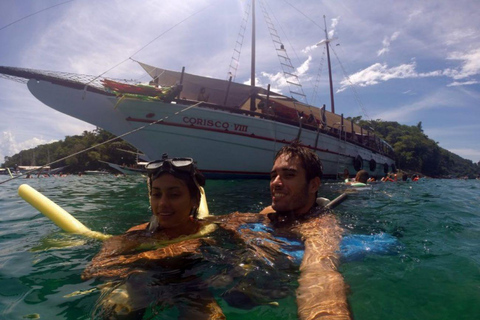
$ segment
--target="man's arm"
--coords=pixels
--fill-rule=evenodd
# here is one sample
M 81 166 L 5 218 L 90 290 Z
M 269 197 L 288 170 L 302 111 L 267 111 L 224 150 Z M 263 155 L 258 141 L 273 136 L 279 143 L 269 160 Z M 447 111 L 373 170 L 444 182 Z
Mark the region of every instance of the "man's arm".
M 351 315 L 348 306 L 346 294 L 346 285 L 342 276 L 337 270 L 339 246 L 341 241 L 342 231 L 335 217 L 331 213 L 317 218 L 313 219 L 297 227 L 305 242 L 305 253 L 300 268 L 299 286 L 297 290 L 297 301 L 299 318 L 302 320 L 323 319 L 351 319 Z

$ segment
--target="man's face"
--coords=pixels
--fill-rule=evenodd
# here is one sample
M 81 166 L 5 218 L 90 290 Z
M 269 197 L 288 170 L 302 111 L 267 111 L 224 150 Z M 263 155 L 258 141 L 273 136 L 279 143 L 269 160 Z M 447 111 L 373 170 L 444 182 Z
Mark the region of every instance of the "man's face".
M 271 172 L 270 190 L 272 197 L 272 208 L 278 212 L 291 211 L 295 214 L 302 214 L 307 212 L 311 208 L 315 201 L 317 191 L 321 180 L 317 177 L 308 182 L 306 178 L 306 172 L 301 163 L 301 161 L 297 156 L 291 157 L 283 153 L 275 162 Z

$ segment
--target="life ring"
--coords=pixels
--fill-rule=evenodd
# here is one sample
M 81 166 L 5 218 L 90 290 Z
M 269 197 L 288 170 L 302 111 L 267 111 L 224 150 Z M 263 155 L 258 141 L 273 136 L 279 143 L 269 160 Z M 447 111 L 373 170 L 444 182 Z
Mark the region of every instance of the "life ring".
M 363 167 L 363 160 L 359 154 L 355 159 L 354 157 L 353 164 L 354 168 L 356 171 L 360 171 Z
M 387 163 L 384 163 L 384 173 L 387 174 L 389 169 L 389 167 Z
M 367 184 L 359 182 L 354 182 L 356 183 L 351 183 L 350 186 L 355 187 L 363 187 L 367 186 Z
M 375 160 L 373 159 L 372 158 L 369 162 L 369 165 L 370 171 L 374 172 L 376 169 L 377 164 Z

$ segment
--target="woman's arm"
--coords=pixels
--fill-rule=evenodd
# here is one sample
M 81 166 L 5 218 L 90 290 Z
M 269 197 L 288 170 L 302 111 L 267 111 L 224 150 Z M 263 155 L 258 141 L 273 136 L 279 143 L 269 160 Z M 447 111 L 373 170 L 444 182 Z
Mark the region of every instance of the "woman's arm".
M 82 279 L 86 280 L 94 277 L 121 278 L 125 277 L 131 273 L 141 270 L 148 263 L 154 261 L 159 261 L 167 258 L 178 257 L 184 254 L 191 254 L 197 252 L 197 249 L 207 240 L 197 239 L 190 239 L 175 243 L 159 248 L 151 250 L 139 252 L 134 249 L 145 246 L 145 242 L 128 235 L 125 235 L 113 237 L 107 240 L 99 253 L 92 259 L 91 263 L 87 266 L 82 275 Z
M 297 229 L 305 240 L 305 253 L 300 268 L 299 286 L 297 290 L 297 301 L 299 318 L 303 320 L 322 319 L 352 319 L 347 301 L 346 292 L 347 287 L 342 276 L 337 270 L 339 246 L 341 239 L 342 231 L 337 221 L 334 216 L 329 214 L 320 217 L 299 225 Z

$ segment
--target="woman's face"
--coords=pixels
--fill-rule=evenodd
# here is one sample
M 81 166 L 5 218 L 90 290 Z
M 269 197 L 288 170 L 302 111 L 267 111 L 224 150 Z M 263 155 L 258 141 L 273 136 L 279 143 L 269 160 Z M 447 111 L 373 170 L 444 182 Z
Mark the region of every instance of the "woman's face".
M 182 180 L 177 178 L 170 174 L 165 173 L 153 181 L 151 192 L 151 205 L 153 213 L 157 218 L 158 222 L 162 229 L 179 229 L 176 231 L 181 231 L 185 226 L 189 226 L 190 213 L 195 204 L 195 203 L 191 196 L 186 183 Z

